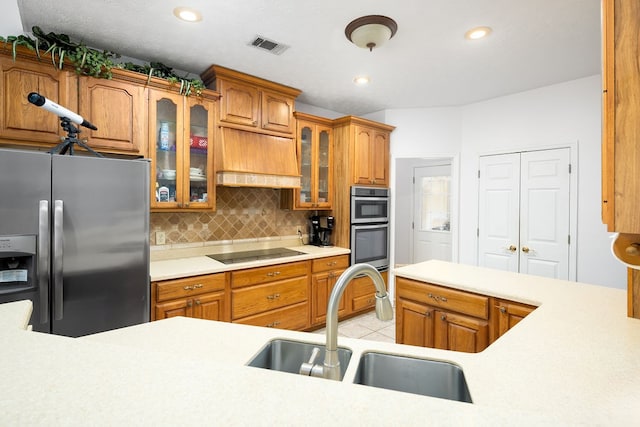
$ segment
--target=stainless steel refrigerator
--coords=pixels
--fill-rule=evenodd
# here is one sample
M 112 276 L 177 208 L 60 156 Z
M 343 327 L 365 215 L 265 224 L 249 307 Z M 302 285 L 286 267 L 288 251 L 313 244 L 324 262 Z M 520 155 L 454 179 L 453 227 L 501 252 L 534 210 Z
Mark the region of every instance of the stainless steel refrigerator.
M 75 337 L 141 323 L 149 321 L 149 162 L 144 160 L 131 160 L 50 154 L 46 152 L 0 149 L 0 303 L 26 299 L 34 301 L 31 322 L 33 330 Z

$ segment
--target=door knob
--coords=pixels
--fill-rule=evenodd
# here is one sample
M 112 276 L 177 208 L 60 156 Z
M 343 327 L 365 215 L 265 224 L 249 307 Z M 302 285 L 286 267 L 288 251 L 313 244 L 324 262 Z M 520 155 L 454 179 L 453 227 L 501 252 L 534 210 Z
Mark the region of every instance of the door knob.
M 510 245 L 508 248 L 509 251 L 511 252 L 515 252 L 517 249 L 517 247 L 513 245 Z
M 522 252 L 527 253 L 531 252 L 530 251 L 530 248 L 529 248 L 525 246 L 523 247 L 522 248 Z

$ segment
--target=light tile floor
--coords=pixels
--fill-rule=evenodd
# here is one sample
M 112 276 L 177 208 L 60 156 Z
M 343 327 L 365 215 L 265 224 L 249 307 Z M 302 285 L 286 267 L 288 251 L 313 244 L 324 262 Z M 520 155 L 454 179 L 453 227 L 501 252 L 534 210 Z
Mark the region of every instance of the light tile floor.
M 395 343 L 395 314 L 394 320 L 386 322 L 378 320 L 375 315 L 375 311 L 374 311 L 339 322 L 338 327 L 338 335 L 351 338 L 359 338 L 368 340 Z M 313 332 L 316 333 L 325 334 L 325 328 Z

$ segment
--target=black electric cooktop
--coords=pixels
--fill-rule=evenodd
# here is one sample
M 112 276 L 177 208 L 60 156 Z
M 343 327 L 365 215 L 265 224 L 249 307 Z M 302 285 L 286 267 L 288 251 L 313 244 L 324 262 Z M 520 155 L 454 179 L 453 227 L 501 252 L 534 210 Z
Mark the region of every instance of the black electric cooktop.
M 225 264 L 230 264 L 246 262 L 267 259 L 271 259 L 292 256 L 305 254 L 306 253 L 284 248 L 270 248 L 268 249 L 264 249 L 248 251 L 226 253 L 207 255 L 209 257 Z

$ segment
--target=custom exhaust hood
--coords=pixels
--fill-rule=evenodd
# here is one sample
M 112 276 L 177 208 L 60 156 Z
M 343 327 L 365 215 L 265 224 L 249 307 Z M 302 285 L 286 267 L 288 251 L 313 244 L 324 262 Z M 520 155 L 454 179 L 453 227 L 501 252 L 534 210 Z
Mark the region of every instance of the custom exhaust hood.
M 239 187 L 300 188 L 300 175 L 296 150 L 296 144 L 294 139 L 252 132 L 231 128 L 221 127 L 219 131 L 219 142 L 216 146 L 216 157 L 217 185 Z

